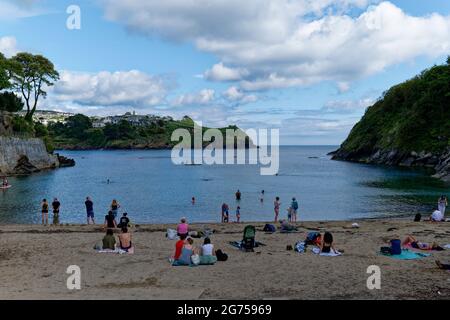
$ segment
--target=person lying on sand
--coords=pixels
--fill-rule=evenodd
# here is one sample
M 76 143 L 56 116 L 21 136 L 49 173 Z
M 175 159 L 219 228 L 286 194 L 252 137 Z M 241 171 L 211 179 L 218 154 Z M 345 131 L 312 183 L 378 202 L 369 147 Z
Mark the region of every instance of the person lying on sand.
M 450 270 L 450 264 L 442 264 L 439 260 L 435 260 L 436 265 L 441 269 L 446 270 Z
M 130 232 L 128 232 L 128 228 L 126 226 L 122 226 L 121 235 L 120 233 L 118 237 L 119 239 L 120 249 L 121 249 L 127 252 L 132 248 L 132 237 Z
M 107 229 L 106 235 L 104 237 L 102 241 L 103 242 L 103 246 L 102 249 L 107 250 L 105 249 L 115 250 L 116 240 L 113 234 L 113 233 L 112 229 Z
M 296 231 L 297 229 L 298 228 L 292 225 L 287 221 L 283 219 L 284 220 L 280 220 L 281 227 L 281 231 Z
M 408 235 L 402 243 L 403 248 L 404 247 L 408 247 L 416 249 L 425 250 L 440 250 L 438 251 L 444 250 L 443 248 L 439 246 L 435 241 L 431 244 L 417 241 L 413 236 L 409 235 Z

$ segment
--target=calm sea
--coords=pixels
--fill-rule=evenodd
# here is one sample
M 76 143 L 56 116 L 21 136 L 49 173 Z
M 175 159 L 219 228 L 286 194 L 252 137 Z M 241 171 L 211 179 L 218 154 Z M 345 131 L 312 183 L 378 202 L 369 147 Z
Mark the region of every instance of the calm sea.
M 433 210 L 440 194 L 449 194 L 449 186 L 428 176 L 426 172 L 408 169 L 398 169 L 329 160 L 327 153 L 338 148 L 335 146 L 302 146 L 298 147 L 281 147 L 279 176 L 261 176 L 259 165 L 204 165 L 188 166 L 172 164 L 169 150 L 123 151 L 64 151 L 60 154 L 76 159 L 76 167 L 43 172 L 27 177 L 9 178 L 13 187 L 5 191 L 0 191 L 0 223 L 40 223 L 40 199 L 58 197 L 62 205 L 60 217 L 62 223 L 85 223 L 84 198 L 89 195 L 93 198 L 97 222 L 102 222 L 112 199 L 117 199 L 121 205 L 120 212 L 126 211 L 134 222 L 147 223 L 177 222 L 182 215 L 192 222 L 208 222 L 220 220 L 221 205 L 224 201 L 230 205 L 232 221 L 237 204 L 233 195 L 239 188 L 242 194 L 241 209 L 241 221 L 269 220 L 273 219 L 273 201 L 276 196 L 281 197 L 282 207 L 281 214 L 286 217 L 286 210 L 293 195 L 299 200 L 299 218 L 303 220 L 340 220 L 369 217 L 413 215 L 417 212 L 428 213 Z M 263 204 L 259 200 L 260 190 L 266 190 Z M 193 196 L 197 199 L 195 205 L 190 204 Z

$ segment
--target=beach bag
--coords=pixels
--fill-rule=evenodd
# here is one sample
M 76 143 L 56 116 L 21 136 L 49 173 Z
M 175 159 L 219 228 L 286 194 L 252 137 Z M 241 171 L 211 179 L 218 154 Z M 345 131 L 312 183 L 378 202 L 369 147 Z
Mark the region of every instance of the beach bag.
M 398 239 L 393 239 L 390 241 L 391 245 L 391 254 L 393 255 L 397 255 L 401 254 L 401 241 Z
M 270 224 L 265 224 L 264 228 L 263 229 L 264 232 L 274 232 L 276 231 L 276 227 L 274 225 Z
M 391 255 L 391 248 L 389 247 L 381 247 L 380 249 L 380 253 L 384 254 L 385 255 Z
M 295 251 L 301 253 L 305 252 L 306 250 L 307 245 L 306 244 L 304 241 L 300 241 L 295 244 Z
M 200 256 L 197 254 L 195 254 L 191 256 L 191 261 L 193 265 L 199 265 L 200 263 Z
M 318 232 L 309 232 L 307 235 L 305 242 L 306 244 L 311 245 L 315 244 L 315 242 L 320 235 L 320 233 Z
M 420 222 L 421 220 L 421 215 L 422 214 L 418 213 L 415 215 L 414 222 Z
M 221 249 L 217 249 L 219 250 L 216 250 L 216 256 L 218 261 L 227 261 L 228 257 L 229 256 L 225 253 L 223 253 Z
M 166 235 L 169 240 L 175 240 L 177 236 L 177 231 L 173 229 L 167 229 L 167 231 Z

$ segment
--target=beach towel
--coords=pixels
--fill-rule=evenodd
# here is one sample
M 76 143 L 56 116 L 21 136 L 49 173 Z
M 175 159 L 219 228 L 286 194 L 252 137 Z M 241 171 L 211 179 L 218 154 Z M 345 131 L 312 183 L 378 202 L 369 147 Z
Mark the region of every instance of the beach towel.
M 395 259 L 402 260 L 410 260 L 419 259 L 430 256 L 430 254 L 427 254 L 418 252 L 414 252 L 407 249 L 403 249 L 400 254 L 393 255 L 385 253 L 380 252 L 380 254 L 386 256 L 391 257 Z
M 120 249 L 116 248 L 115 250 L 109 249 L 95 250 L 99 253 L 107 253 L 124 254 L 134 254 L 134 246 L 127 251 Z
M 316 247 L 315 246 L 312 250 L 313 253 L 316 254 L 320 254 L 318 255 L 323 256 L 334 257 L 342 255 L 342 253 L 336 250 L 332 250 L 328 253 L 320 253 L 320 248 Z
M 242 241 L 232 241 L 228 243 L 235 247 L 241 249 L 242 247 Z M 265 244 L 256 241 L 255 243 L 255 247 L 261 246 L 265 246 Z

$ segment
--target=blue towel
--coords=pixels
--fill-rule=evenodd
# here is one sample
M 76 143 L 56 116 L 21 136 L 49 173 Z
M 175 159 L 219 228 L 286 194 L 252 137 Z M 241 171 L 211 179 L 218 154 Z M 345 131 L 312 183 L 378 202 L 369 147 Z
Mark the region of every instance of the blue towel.
M 410 251 L 406 249 L 403 249 L 401 253 L 402 254 L 394 255 L 380 253 L 383 255 L 391 257 L 395 259 L 402 260 L 410 260 L 419 259 L 430 256 L 430 254 L 421 253 Z

